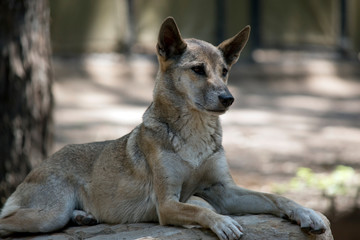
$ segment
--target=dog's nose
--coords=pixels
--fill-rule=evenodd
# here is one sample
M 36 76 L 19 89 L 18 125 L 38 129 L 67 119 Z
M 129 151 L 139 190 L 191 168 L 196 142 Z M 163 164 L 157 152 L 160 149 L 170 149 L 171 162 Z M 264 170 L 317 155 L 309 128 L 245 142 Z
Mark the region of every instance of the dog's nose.
M 230 94 L 221 94 L 218 96 L 219 100 L 223 106 L 227 108 L 227 107 L 231 106 L 234 101 L 234 99 L 232 95 Z

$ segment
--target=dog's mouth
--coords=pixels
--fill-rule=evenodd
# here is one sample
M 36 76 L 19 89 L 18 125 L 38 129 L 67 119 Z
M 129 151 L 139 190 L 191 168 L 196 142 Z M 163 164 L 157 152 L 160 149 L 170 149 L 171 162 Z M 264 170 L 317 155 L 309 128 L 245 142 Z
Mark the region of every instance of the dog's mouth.
M 200 110 L 214 114 L 219 115 L 223 114 L 230 108 L 222 109 L 209 109 L 205 107 L 201 104 L 199 103 L 195 103 L 195 104 L 199 110 Z
M 227 110 L 228 109 L 222 110 L 214 110 L 204 109 L 208 112 L 218 114 L 220 115 L 225 113 Z

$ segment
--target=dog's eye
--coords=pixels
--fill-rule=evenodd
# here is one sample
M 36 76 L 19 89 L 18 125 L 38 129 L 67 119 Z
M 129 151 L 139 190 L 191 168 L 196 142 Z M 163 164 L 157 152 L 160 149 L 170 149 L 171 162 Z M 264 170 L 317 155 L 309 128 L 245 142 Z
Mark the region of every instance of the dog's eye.
M 222 76 L 225 77 L 226 77 L 227 73 L 228 73 L 228 69 L 224 68 L 223 68 L 222 72 Z
M 205 69 L 204 66 L 195 66 L 191 68 L 192 71 L 199 75 L 204 75 L 202 76 L 206 75 Z

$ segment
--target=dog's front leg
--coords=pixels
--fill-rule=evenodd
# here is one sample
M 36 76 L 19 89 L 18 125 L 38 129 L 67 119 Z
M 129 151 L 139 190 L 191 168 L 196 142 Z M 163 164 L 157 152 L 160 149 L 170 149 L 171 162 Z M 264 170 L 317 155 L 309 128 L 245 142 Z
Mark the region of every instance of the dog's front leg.
M 239 239 L 242 235 L 243 230 L 241 226 L 235 220 L 230 217 L 218 214 L 209 209 L 190 204 L 182 203 L 172 199 L 165 202 L 159 205 L 159 217 L 161 225 L 192 225 L 197 224 L 202 226 L 206 228 L 210 228 L 220 239 Z
M 225 156 L 224 151 L 221 150 L 208 159 L 208 164 L 205 170 L 207 173 L 201 186 L 195 194 L 205 200 L 216 209 L 217 212 L 222 214 L 229 215 L 256 214 L 270 214 L 289 219 L 299 224 L 304 229 L 315 234 L 321 234 L 326 230 L 327 226 L 321 216 L 321 215 L 310 209 L 302 206 L 287 198 L 272 194 L 257 192 L 242 188 L 236 185 L 231 177 Z
M 228 240 L 239 239 L 242 235 L 243 228 L 234 220 L 230 217 L 218 214 L 211 210 L 203 207 L 192 204 L 181 202 L 181 193 L 188 191 L 183 189 L 183 181 L 181 176 L 178 171 L 167 174 L 159 174 L 160 170 L 158 169 L 154 175 L 154 188 L 157 199 L 157 212 L 159 219 L 161 225 L 200 225 L 206 228 L 210 228 L 220 239 L 230 239 Z M 168 167 L 166 171 L 170 171 Z M 177 170 L 181 169 L 180 166 Z
M 205 194 L 211 198 L 210 202 L 218 206 L 221 213 L 233 215 L 246 214 L 270 214 L 289 219 L 300 225 L 302 229 L 314 234 L 320 234 L 325 232 L 326 226 L 321 216 L 313 210 L 302 206 L 291 200 L 281 196 L 253 191 L 241 188 L 232 183 L 228 184 L 221 184 L 215 185 L 212 190 L 211 188 L 212 194 Z

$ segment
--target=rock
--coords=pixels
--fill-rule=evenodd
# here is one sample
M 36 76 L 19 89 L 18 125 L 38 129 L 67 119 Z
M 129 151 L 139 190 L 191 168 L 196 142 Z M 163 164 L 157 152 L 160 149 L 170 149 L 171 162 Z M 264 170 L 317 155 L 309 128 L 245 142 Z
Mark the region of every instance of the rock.
M 307 233 L 303 232 L 299 226 L 288 221 L 283 219 L 272 216 L 266 215 L 249 215 L 247 216 L 237 217 L 238 222 L 243 226 L 244 230 L 244 235 L 242 240 L 260 240 L 264 239 L 269 240 L 290 240 L 307 240 L 311 239 L 322 240 L 333 240 L 333 238 L 330 227 L 329 221 L 322 215 L 327 224 L 327 230 L 324 234 L 318 235 L 311 235 Z
M 163 226 L 153 223 L 137 223 L 133 224 L 123 224 L 113 225 L 101 224 L 93 226 L 71 227 L 66 228 L 59 232 L 50 234 L 26 236 L 26 235 L 12 237 L 12 239 L 37 240 L 44 240 L 51 239 L 55 240 L 66 239 L 72 240 L 79 239 L 104 240 L 111 239 L 128 240 L 132 239 L 143 240 L 166 239 L 174 240 L 193 239 L 215 240 L 218 238 L 210 230 L 195 226 L 179 227 L 167 226 Z M 324 217 L 328 225 L 328 229 L 324 234 L 318 235 L 310 235 L 302 231 L 299 226 L 293 224 L 286 220 L 268 215 L 248 215 L 233 217 L 244 227 L 244 234 L 241 240 L 287 240 L 291 239 L 302 240 L 334 240 L 330 229 L 328 220 Z

